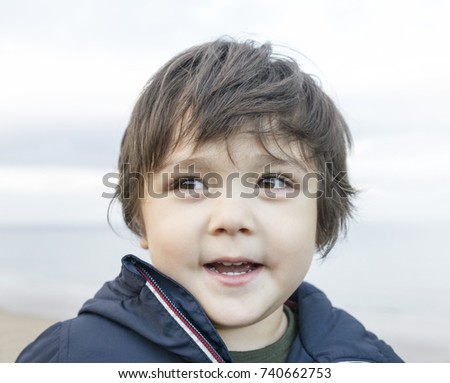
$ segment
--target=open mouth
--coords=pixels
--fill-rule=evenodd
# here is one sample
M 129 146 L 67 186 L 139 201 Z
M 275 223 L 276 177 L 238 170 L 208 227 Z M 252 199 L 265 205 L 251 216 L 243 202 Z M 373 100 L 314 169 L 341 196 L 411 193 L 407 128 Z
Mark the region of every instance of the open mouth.
M 244 275 L 249 273 L 257 269 L 263 265 L 251 262 L 214 262 L 212 263 L 208 263 L 203 266 L 211 271 L 224 275 L 235 276 Z

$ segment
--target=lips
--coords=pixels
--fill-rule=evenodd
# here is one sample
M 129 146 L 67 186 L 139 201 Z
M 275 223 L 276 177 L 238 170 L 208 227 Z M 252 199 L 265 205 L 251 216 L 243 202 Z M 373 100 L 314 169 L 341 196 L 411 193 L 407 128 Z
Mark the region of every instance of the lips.
M 215 261 L 217 262 L 208 263 L 204 265 L 207 269 L 216 273 L 223 275 L 234 276 L 238 276 L 247 274 L 257 269 L 263 265 L 249 261 L 240 261 L 236 262 L 224 261 Z

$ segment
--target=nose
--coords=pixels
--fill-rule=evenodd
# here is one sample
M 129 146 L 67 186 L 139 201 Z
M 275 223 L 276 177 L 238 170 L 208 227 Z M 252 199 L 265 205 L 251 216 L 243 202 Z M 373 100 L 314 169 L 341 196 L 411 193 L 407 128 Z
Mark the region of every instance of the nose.
M 254 208 L 255 210 L 254 198 L 244 198 L 238 192 L 236 196 L 235 189 L 233 195 L 229 196 L 225 195 L 218 197 L 211 201 L 211 211 L 208 228 L 209 233 L 213 235 L 224 234 L 235 235 L 239 233 L 249 235 L 254 233 L 256 227 L 255 223 Z

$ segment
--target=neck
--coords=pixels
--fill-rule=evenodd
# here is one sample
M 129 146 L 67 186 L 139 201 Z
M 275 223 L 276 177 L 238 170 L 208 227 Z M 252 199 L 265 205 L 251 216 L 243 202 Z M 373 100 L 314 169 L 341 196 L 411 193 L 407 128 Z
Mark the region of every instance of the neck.
M 283 305 L 278 310 L 271 314 L 267 317 L 260 321 L 246 326 L 238 327 L 218 327 L 216 328 L 230 351 L 247 351 L 260 349 L 274 343 L 282 337 L 287 329 L 288 321 L 286 315 L 283 310 Z

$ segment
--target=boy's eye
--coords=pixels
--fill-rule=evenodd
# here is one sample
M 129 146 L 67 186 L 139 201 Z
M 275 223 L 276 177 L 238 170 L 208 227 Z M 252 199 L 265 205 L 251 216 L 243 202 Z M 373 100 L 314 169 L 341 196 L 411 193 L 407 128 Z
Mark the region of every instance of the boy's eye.
M 260 178 L 257 183 L 258 187 L 268 189 L 276 189 L 274 190 L 289 188 L 293 186 L 292 181 L 282 175 L 278 174 L 271 174 L 269 175 L 265 175 Z
M 205 188 L 204 184 L 203 183 L 200 179 L 187 177 L 180 177 L 174 181 L 173 186 L 174 189 L 189 190 L 187 189 L 197 190 L 201 190 Z

